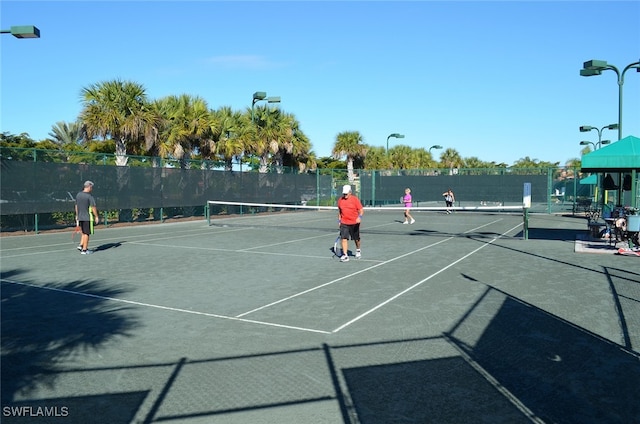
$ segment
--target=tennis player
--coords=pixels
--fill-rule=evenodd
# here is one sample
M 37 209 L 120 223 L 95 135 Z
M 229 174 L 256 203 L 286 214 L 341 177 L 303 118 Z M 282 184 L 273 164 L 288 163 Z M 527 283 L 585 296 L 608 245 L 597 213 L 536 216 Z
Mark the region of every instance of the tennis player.
M 88 250 L 89 237 L 93 232 L 93 226 L 94 220 L 96 225 L 100 222 L 95 200 L 91 193 L 94 185 L 92 181 L 85 181 L 83 190 L 77 194 L 75 208 L 76 221 L 80 226 L 82 233 L 80 244 L 77 248 L 81 251 L 80 253 L 84 255 L 92 253 L 92 251 Z
M 403 223 L 404 224 L 411 224 L 415 223 L 415 220 L 410 213 L 410 209 L 412 206 L 412 197 L 410 188 L 406 188 L 404 196 L 402 198 L 402 203 L 404 203 L 405 210 L 404 211 L 404 215 L 405 219 Z
M 342 189 L 342 196 L 338 201 L 338 218 L 340 226 L 340 232 L 342 247 L 342 255 L 339 261 L 344 262 L 349 261 L 348 250 L 348 242 L 349 238 L 355 241 L 356 251 L 355 255 L 356 259 L 361 258 L 360 224 L 364 209 L 360 201 L 356 196 L 352 194 L 352 189 L 350 185 L 344 185 Z

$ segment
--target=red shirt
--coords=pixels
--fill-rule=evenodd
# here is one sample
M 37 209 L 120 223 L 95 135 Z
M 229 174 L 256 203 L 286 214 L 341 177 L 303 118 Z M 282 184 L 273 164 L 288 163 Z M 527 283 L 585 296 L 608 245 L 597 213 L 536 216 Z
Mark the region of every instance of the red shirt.
M 348 198 L 342 197 L 338 199 L 338 207 L 340 216 L 340 220 L 342 224 L 351 225 L 356 224 L 357 219 L 363 210 L 363 207 L 360 201 L 357 197 L 350 194 Z

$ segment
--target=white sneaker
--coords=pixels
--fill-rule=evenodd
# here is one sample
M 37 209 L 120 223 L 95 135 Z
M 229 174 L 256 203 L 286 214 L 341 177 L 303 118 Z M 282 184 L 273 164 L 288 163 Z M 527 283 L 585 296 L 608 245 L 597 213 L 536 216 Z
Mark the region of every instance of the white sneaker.
M 362 258 L 361 257 L 361 250 L 359 249 L 357 249 L 355 254 L 355 258 L 358 259 Z
M 408 221 L 404 221 L 403 224 L 404 225 L 409 224 L 409 222 Z
M 349 260 L 349 259 L 348 255 L 343 255 L 340 259 L 341 262 L 348 262 Z
M 80 254 L 81 253 L 83 255 L 93 254 L 93 251 L 91 250 L 81 250 Z
M 415 219 L 411 219 L 410 224 L 414 224 L 415 223 Z
M 82 247 L 83 246 L 79 245 L 77 246 L 77 250 L 82 251 Z

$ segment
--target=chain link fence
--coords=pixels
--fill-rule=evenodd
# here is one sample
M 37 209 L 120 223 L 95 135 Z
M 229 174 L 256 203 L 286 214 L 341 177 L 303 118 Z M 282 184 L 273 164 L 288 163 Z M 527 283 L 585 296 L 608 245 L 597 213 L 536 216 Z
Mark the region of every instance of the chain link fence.
M 87 179 L 95 183 L 93 195 L 106 222 L 161 221 L 168 218 L 206 216 L 206 205 L 208 200 L 287 204 L 334 205 L 343 184 L 350 184 L 366 206 L 398 204 L 406 186 L 410 188 L 418 206 L 445 205 L 442 193 L 450 188 L 455 192 L 457 206 L 485 205 L 489 206 L 522 204 L 524 182 L 532 184 L 532 212 L 553 213 L 575 212 L 580 206 L 592 202 L 594 195 L 594 185 L 580 183 L 576 169 L 554 168 L 516 169 L 512 168 L 462 169 L 378 170 L 356 170 L 355 179 L 349 181 L 346 170 L 325 168 L 302 172 L 295 168 L 269 168 L 268 173 L 261 173 L 251 164 L 234 164 L 229 171 L 226 163 L 200 160 L 171 160 L 154 157 L 128 156 L 128 166 L 115 166 L 115 154 L 53 151 L 2 147 L 0 151 L 1 182 L 0 187 L 0 220 L 2 231 L 35 229 L 69 225 L 73 224 L 75 197 Z

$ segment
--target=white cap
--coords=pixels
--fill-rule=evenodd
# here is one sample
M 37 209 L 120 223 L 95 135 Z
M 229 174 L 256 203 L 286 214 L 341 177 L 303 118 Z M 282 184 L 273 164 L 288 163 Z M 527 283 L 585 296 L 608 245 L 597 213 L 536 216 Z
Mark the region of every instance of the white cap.
M 346 194 L 351 192 L 352 190 L 351 185 L 344 185 L 342 189 L 342 194 Z

